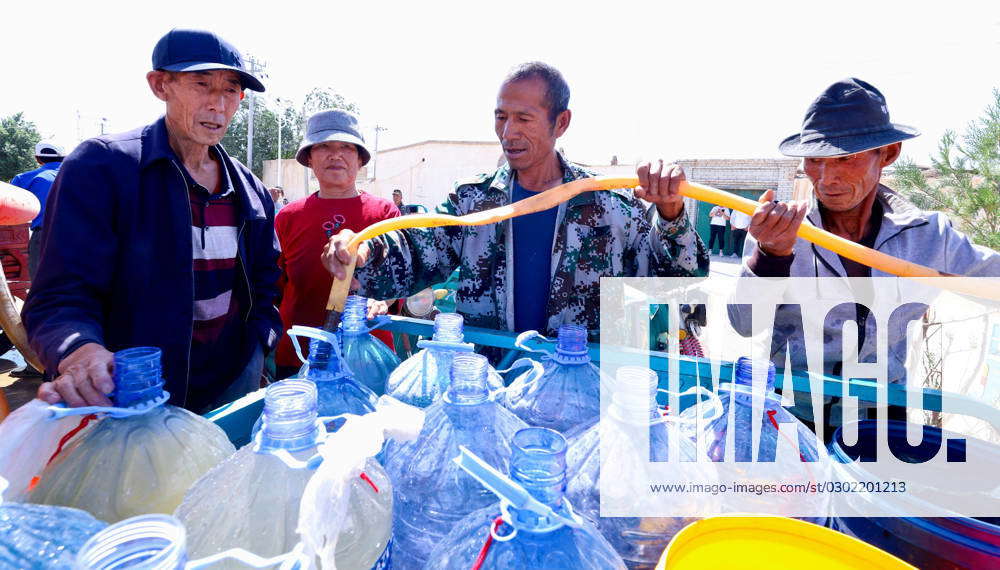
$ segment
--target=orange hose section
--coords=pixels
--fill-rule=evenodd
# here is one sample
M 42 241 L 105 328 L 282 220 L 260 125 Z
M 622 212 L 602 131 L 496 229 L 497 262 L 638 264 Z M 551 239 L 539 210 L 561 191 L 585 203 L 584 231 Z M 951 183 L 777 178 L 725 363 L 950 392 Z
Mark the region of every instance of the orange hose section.
M 348 247 L 354 253 L 362 242 L 391 231 L 406 228 L 447 226 L 451 225 L 468 226 L 484 225 L 501 221 L 517 216 L 546 210 L 587 191 L 634 187 L 640 185 L 637 177 L 596 177 L 578 179 L 509 205 L 462 216 L 439 214 L 414 214 L 381 221 L 366 228 L 354 237 Z M 917 278 L 942 277 L 946 275 L 928 267 L 891 256 L 838 236 L 804 221 L 797 233 L 799 237 L 847 258 L 884 272 L 903 277 Z M 683 182 L 679 190 L 683 196 L 729 208 L 753 215 L 760 203 L 731 193 L 697 183 Z M 925 282 L 941 287 L 948 283 L 949 289 L 987 299 L 1000 300 L 1000 293 L 963 279 L 947 282 L 940 280 Z M 354 274 L 352 265 L 348 278 Z M 331 294 L 331 306 L 335 303 Z

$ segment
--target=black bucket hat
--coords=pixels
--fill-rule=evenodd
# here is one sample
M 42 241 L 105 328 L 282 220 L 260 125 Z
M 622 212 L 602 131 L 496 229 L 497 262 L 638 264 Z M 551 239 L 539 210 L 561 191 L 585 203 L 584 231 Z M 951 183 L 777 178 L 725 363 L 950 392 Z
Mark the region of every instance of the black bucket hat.
M 240 77 L 243 88 L 261 92 L 265 90 L 263 84 L 247 70 L 242 54 L 231 44 L 212 32 L 201 30 L 175 28 L 166 34 L 157 42 L 152 55 L 153 69 L 180 72 L 188 72 L 224 69 L 236 72 Z
M 792 135 L 781 142 L 779 149 L 784 155 L 794 157 L 829 157 L 849 155 L 884 146 L 915 137 L 921 133 L 915 128 L 891 122 L 884 96 L 871 84 L 856 78 L 849 78 L 837 82 L 826 89 L 808 108 L 800 133 Z

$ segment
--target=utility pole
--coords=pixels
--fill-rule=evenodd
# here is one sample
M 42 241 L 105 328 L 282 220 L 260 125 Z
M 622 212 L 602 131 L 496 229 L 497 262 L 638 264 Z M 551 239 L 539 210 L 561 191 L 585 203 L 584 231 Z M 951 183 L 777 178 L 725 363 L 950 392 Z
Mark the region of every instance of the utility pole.
M 246 166 L 252 170 L 253 168 L 253 138 L 254 134 L 255 96 L 253 91 L 248 91 L 249 99 L 248 108 L 249 114 L 247 124 L 247 143 Z M 267 77 L 262 72 L 259 76 L 258 73 L 263 71 L 264 66 L 253 57 L 255 56 L 249 55 L 248 60 L 251 75 L 259 77 Z
M 282 150 L 282 108 L 281 106 L 282 102 L 280 98 L 274 98 L 277 105 L 276 111 L 278 128 L 277 139 L 277 170 L 278 186 L 282 186 L 282 163 L 283 159 Z
M 372 178 L 373 182 L 376 178 L 377 172 L 377 160 L 379 144 L 379 133 L 388 130 L 388 129 L 376 124 L 374 128 L 375 132 L 374 154 L 373 159 Z

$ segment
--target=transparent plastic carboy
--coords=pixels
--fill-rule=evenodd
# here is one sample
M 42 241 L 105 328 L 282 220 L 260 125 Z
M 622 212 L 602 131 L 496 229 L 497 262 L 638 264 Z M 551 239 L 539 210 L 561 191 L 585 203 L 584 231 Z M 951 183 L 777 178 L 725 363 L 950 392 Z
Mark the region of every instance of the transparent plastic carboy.
M 370 333 L 376 327 L 369 327 L 367 318 L 368 310 L 367 298 L 355 295 L 346 297 L 339 333 L 341 337 L 344 361 L 347 367 L 354 375 L 357 380 L 379 395 L 385 393 L 387 380 L 392 372 L 400 365 L 400 360 L 393 350 Z
M 66 413 L 80 414 L 93 413 L 104 416 L 93 428 L 71 440 L 44 469 L 30 497 L 31 502 L 80 508 L 107 522 L 116 522 L 139 514 L 172 512 L 180 503 L 186 490 L 201 476 L 235 451 L 223 430 L 213 423 L 184 409 L 166 404 L 169 394 L 163 390 L 160 348 L 140 347 L 115 352 L 114 392 L 110 395 L 114 408 L 95 407 L 68 409 Z
M 601 532 L 631 568 L 653 568 L 672 537 L 697 517 L 600 517 L 601 480 L 621 482 L 610 487 L 621 494 L 615 498 L 621 500 L 636 500 L 635 486 L 646 484 L 644 463 L 669 461 L 670 446 L 676 446 L 677 460 L 672 463 L 691 481 L 710 484 L 718 480 L 714 465 L 707 461 L 695 463 L 698 451 L 695 445 L 676 425 L 678 418 L 664 417 L 656 405 L 658 379 L 656 373 L 647 368 L 624 366 L 619 368 L 611 385 L 611 401 L 602 420 L 571 440 L 567 460 L 570 474 L 566 493 L 579 512 L 595 520 Z M 710 495 L 690 494 L 669 499 L 686 501 L 685 512 L 703 512 L 716 500 Z M 705 395 L 710 401 L 699 408 L 714 415 L 721 413 L 717 398 L 706 389 L 696 388 L 684 394 Z M 634 433 L 636 429 L 649 429 L 649 450 L 638 449 Z
M 294 378 L 306 379 L 315 383 L 317 387 L 318 416 L 328 418 L 344 414 L 362 415 L 374 411 L 378 398 L 369 388 L 359 383 L 350 371 L 344 365 L 339 344 L 335 334 L 313 327 L 295 326 L 287 332 L 293 339 L 293 345 L 304 364 L 303 368 Z M 307 361 L 301 354 L 297 337 L 309 338 L 309 357 Z M 255 436 L 261 428 L 264 418 L 263 413 L 255 423 L 252 432 Z M 329 431 L 334 431 L 338 427 L 335 421 L 327 421 L 326 426 Z
M 505 469 L 511 456 L 510 440 L 515 432 L 527 425 L 495 401 L 487 383 L 487 357 L 471 353 L 462 353 L 454 358 L 451 371 L 451 383 L 443 397 L 427 408 L 423 428 L 415 441 L 407 443 L 390 442 L 385 448 L 386 468 L 395 487 L 394 533 L 392 558 L 394 568 L 422 568 L 425 560 L 457 521 L 474 510 L 494 502 L 496 498 L 452 462 L 461 445 L 467 447 L 492 463 Z
M 272 384 L 266 390 L 263 427 L 252 442 L 205 475 L 189 490 L 175 515 L 186 527 L 190 535 L 188 551 L 192 557 L 204 557 L 236 546 L 263 556 L 275 556 L 292 550 L 299 541 L 297 531 L 301 497 L 316 468 L 318 447 L 328 436 L 323 423 L 317 419 L 317 384 L 301 379 L 289 379 Z M 392 491 L 385 471 L 374 459 L 368 458 L 362 475 L 353 480 L 350 501 L 336 551 L 336 565 L 346 568 L 370 568 L 381 556 L 387 545 L 391 529 Z
M 473 344 L 464 342 L 464 318 L 456 313 L 439 313 L 434 320 L 434 332 L 432 340 L 418 340 L 418 346 L 422 349 L 400 364 L 389 376 L 386 387 L 386 393 L 403 402 L 418 407 L 425 408 L 441 397 L 447 388 L 450 381 L 451 364 L 456 355 L 473 351 Z M 492 392 L 503 388 L 503 380 L 491 365 L 488 369 L 488 383 Z
M 295 570 L 310 568 L 299 544 L 289 552 L 270 558 L 266 558 L 239 548 L 230 549 L 199 559 L 189 555 L 186 530 L 183 524 L 172 516 L 160 514 L 148 514 L 130 518 L 108 527 L 91 537 L 80 549 L 72 568 L 79 570 L 194 570 L 205 568 L 219 568 L 220 564 L 241 568 L 277 568 L 281 570 Z
M 831 466 L 828 454 L 814 433 L 782 406 L 781 397 L 774 391 L 775 369 L 773 363 L 766 361 L 755 361 L 747 357 L 740 357 L 735 364 L 733 381 L 720 383 L 718 394 L 722 404 L 723 414 L 705 425 L 700 443 L 712 461 L 725 461 L 733 468 L 748 467 L 740 481 L 772 484 L 782 481 L 813 482 L 826 480 Z M 822 494 L 807 496 L 789 494 L 787 500 L 770 496 L 761 499 L 759 508 L 753 512 L 787 516 L 804 508 L 816 512 L 827 513 L 829 509 L 828 495 Z M 753 440 L 755 374 L 757 395 L 761 402 L 758 439 Z M 803 518 L 807 522 L 826 524 L 829 515 Z
M 563 325 L 559 327 L 556 351 L 549 356 L 544 357 L 543 371 L 540 376 L 533 370 L 520 374 L 504 391 L 501 400 L 506 407 L 531 426 L 551 428 L 566 435 L 598 421 L 600 414 L 600 392 L 601 376 L 600 371 L 591 361 L 587 347 L 587 328 L 577 325 Z M 537 332 L 531 331 L 517 338 L 520 347 L 527 338 L 540 336 Z
M 108 525 L 83 511 L 71 508 L 4 502 L 3 495 L 8 483 L 0 477 L 0 568 L 55 568 L 72 566 L 77 550 L 91 537 Z
M 523 568 L 568 569 L 576 570 L 625 568 L 623 561 L 592 523 L 576 513 L 565 495 L 566 481 L 566 439 L 558 432 L 544 428 L 527 428 L 517 432 L 511 442 L 513 453 L 508 477 L 465 447 L 454 461 L 496 495 L 500 501 L 470 514 L 457 523 L 450 534 L 435 550 L 426 567 L 436 569 L 500 569 Z

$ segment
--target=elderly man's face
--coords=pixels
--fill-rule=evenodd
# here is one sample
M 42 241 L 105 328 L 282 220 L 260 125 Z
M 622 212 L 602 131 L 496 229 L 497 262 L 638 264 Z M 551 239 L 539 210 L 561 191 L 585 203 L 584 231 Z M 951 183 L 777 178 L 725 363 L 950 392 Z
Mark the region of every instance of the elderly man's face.
M 869 194 L 875 191 L 878 185 L 882 169 L 893 163 L 899 155 L 901 143 L 895 144 L 850 155 L 830 158 L 805 158 L 804 163 L 804 171 L 812 182 L 817 198 L 826 209 L 833 212 L 844 212 L 852 210 L 861 204 Z
M 346 188 L 353 187 L 359 170 L 361 166 L 361 162 L 358 150 L 354 144 L 340 141 L 332 141 L 316 144 L 310 148 L 310 166 L 321 186 L 331 188 Z
M 546 85 L 543 80 L 532 78 L 505 84 L 501 88 L 497 98 L 497 105 L 495 111 L 495 132 L 502 146 L 506 159 L 514 171 L 526 169 L 543 163 L 553 152 L 557 140 L 565 131 L 569 123 L 569 111 L 561 112 L 554 125 L 549 118 L 549 113 L 545 99 Z
M 211 70 L 205 71 L 171 73 L 159 71 L 150 73 L 150 84 L 156 95 L 166 102 L 166 120 L 172 136 L 188 140 L 198 144 L 209 146 L 217 144 L 221 141 L 242 99 L 242 87 L 238 73 L 227 70 Z

